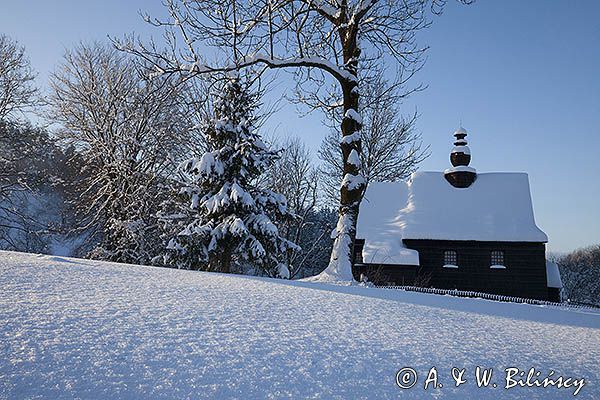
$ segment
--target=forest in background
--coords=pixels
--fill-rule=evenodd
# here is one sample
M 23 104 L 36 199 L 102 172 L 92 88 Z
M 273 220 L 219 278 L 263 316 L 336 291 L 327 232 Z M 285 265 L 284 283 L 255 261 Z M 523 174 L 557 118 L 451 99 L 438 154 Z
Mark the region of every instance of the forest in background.
M 312 14 L 317 31 L 309 32 L 301 26 L 259 28 L 257 43 L 241 26 L 252 30 L 262 22 L 281 23 L 270 8 L 268 18 L 252 9 L 230 10 L 212 20 L 148 21 L 163 29 L 174 47 L 177 31 L 202 33 L 215 24 L 213 45 L 233 52 L 233 64 L 226 58 L 219 68 L 207 68 L 190 48 L 185 63 L 151 44 L 128 40 L 80 45 L 67 51 L 51 79 L 49 93 L 40 93 L 24 49 L 8 36 L 0 36 L 0 139 L 2 143 L 0 187 L 1 242 L 4 249 L 80 256 L 112 261 L 217 270 L 227 263 L 226 271 L 294 278 L 315 275 L 328 266 L 334 237 L 342 249 L 353 234 L 353 218 L 341 218 L 355 213 L 368 180 L 391 181 L 406 178 L 428 154 L 413 126 L 418 115 L 402 115 L 402 99 L 421 88 L 406 85 L 423 64 L 413 34 L 427 25 L 421 2 L 407 3 L 401 14 L 392 15 L 389 8 L 358 8 L 346 15 L 310 4 L 300 11 Z M 308 54 L 287 63 L 298 69 L 297 82 L 327 89 L 298 94 L 295 100 L 308 108 L 321 111 L 331 131 L 318 151 L 319 166 L 300 140 L 261 137 L 260 125 L 274 111 L 261 106 L 260 100 L 269 83 L 261 64 L 271 68 L 288 67 L 273 57 L 278 48 L 288 51 L 298 45 L 307 46 Z M 592 302 L 597 296 L 597 248 L 580 250 L 558 260 L 570 296 L 582 289 L 586 294 L 577 301 Z M 364 50 L 380 52 L 392 43 L 405 43 L 392 54 L 399 75 L 389 81 L 375 58 L 366 58 L 352 38 L 352 23 L 357 29 L 380 23 Z M 232 147 L 252 147 L 252 154 L 239 151 L 239 163 L 227 166 L 239 174 L 241 166 L 251 163 L 242 193 L 220 177 L 217 159 Z M 222 188 L 239 200 L 251 196 L 253 201 L 215 208 L 205 215 L 196 202 L 214 204 Z M 336 29 L 350 29 L 340 45 L 331 41 L 331 48 L 320 49 L 315 44 L 328 34 L 321 22 L 328 21 Z M 173 15 L 206 14 L 217 2 L 206 2 L 206 8 L 193 10 L 178 8 L 176 2 L 166 2 Z M 341 85 L 344 102 L 326 84 L 325 74 L 331 74 Z M 298 44 L 277 36 L 288 28 L 298 35 Z M 248 46 L 259 43 L 271 52 L 250 55 Z M 233 76 L 241 89 L 223 98 Z M 26 118 L 34 112 L 46 125 L 34 127 Z M 328 59 L 343 55 L 343 68 L 334 67 Z M 268 217 L 254 231 L 255 215 Z M 210 259 L 216 254 L 227 254 L 227 262 Z M 382 12 L 380 22 L 368 18 L 370 13 Z M 249 12 L 240 23 L 235 12 Z M 362 109 L 357 113 L 359 85 Z M 193 240 L 177 240 L 186 234 Z M 261 206 L 256 196 L 267 199 Z M 245 224 L 241 230 L 237 218 Z
M 182 192 L 194 180 L 183 166 L 193 160 L 199 161 L 211 147 L 208 133 L 216 121 L 214 103 L 230 80 L 230 74 L 217 74 L 199 83 L 184 84 L 174 79 L 149 79 L 133 57 L 116 49 L 109 43 L 84 44 L 66 52 L 62 63 L 51 78 L 49 94 L 42 94 L 38 88 L 24 48 L 7 36 L 2 36 L 0 50 L 5 61 L 2 78 L 4 89 L 0 130 L 2 174 L 0 245 L 2 249 L 92 258 L 122 262 L 171 266 L 177 265 L 163 260 L 169 256 L 168 242 L 182 230 L 162 217 L 170 207 L 188 208 L 189 200 Z M 283 277 L 296 278 L 316 275 L 326 267 L 332 244 L 330 236 L 336 222 L 338 200 L 335 193 L 341 182 L 340 150 L 333 133 L 325 138 L 318 154 L 314 156 L 299 139 L 256 136 L 272 149 L 273 155 L 251 182 L 251 186 L 283 194 L 289 214 L 273 221 L 282 237 L 300 246 L 296 252 L 284 252 L 282 261 L 289 270 Z M 412 129 L 417 116 L 402 117 L 394 100 L 401 87 L 391 87 L 379 74 L 364 94 L 372 99 L 370 108 L 366 111 L 363 138 L 366 148 L 363 157 L 370 180 L 406 179 L 428 152 Z M 273 111 L 260 103 L 266 87 L 253 74 L 238 78 L 250 98 L 251 125 L 258 130 Z M 232 272 L 277 276 L 277 270 L 255 268 L 252 262 L 236 262 Z M 180 265 L 184 268 L 208 269 L 207 265 Z M 37 127 L 29 121 L 31 115 L 36 115 Z M 242 104 L 232 104 L 232 109 L 239 109 Z

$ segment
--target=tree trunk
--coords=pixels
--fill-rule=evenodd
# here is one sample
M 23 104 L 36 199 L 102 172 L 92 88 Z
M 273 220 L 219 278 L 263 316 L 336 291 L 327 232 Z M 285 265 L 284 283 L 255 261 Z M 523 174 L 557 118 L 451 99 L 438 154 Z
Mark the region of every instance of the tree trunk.
M 346 79 L 340 82 L 343 94 L 343 108 L 344 114 L 341 125 L 342 137 L 340 144 L 343 156 L 343 170 L 344 176 L 340 189 L 340 200 L 339 215 L 333 247 L 328 267 L 318 276 L 316 280 L 331 281 L 353 281 L 352 268 L 352 254 L 356 233 L 356 226 L 360 203 L 365 185 L 364 179 L 361 174 L 361 166 L 353 163 L 354 159 L 350 156 L 354 150 L 359 159 L 361 154 L 361 142 L 359 132 L 361 128 L 361 121 L 357 120 L 359 107 L 359 97 L 357 71 L 358 61 L 360 53 L 355 36 L 344 43 L 344 60 L 346 68 L 352 75 L 354 79 Z
M 232 251 L 228 246 L 225 246 L 220 253 L 212 255 L 209 260 L 208 269 L 206 270 L 210 271 L 226 273 L 230 273 L 231 269 Z
M 230 273 L 231 261 L 232 257 L 232 253 L 227 246 L 223 251 L 221 255 L 221 272 L 226 273 Z

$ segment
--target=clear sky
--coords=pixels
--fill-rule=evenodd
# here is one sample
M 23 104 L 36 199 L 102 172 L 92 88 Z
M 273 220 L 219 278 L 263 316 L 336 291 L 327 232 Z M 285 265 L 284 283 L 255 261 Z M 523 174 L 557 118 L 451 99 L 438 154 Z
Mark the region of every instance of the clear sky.
M 600 22 L 600 0 L 563 1 L 527 0 L 480 0 L 467 7 L 449 0 L 443 16 L 433 17 L 433 26 L 419 35 L 419 43 L 430 46 L 427 64 L 414 81 L 429 84 L 428 89 L 411 97 L 405 104 L 407 113 L 417 110 L 421 116 L 416 127 L 433 154 L 421 165 L 424 170 L 443 170 L 449 166 L 448 156 L 451 148 L 451 134 L 460 121 L 469 132 L 468 138 L 473 157 L 471 165 L 480 171 L 524 171 L 529 173 L 537 224 L 550 236 L 549 251 L 565 251 L 600 242 Z M 40 0 L 18 1 L 0 0 L 0 31 L 16 39 L 25 46 L 33 65 L 39 73 L 39 85 L 45 87 L 48 74 L 60 60 L 63 51 L 80 41 L 103 40 L 109 35 L 118 37 L 134 31 L 143 36 L 160 34 L 157 30 L 144 24 L 138 14 L 140 9 L 159 16 L 163 11 L 159 0 Z M 269 129 L 300 136 L 315 150 L 326 133 L 318 115 L 299 119 L 290 105 L 272 118 Z M 282 79 L 281 88 L 291 87 Z

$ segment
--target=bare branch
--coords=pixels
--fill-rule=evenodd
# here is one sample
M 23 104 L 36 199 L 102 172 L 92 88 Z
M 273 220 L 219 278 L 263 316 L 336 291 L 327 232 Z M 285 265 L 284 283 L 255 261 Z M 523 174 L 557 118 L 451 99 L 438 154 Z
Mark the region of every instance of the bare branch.
M 0 120 L 4 120 L 10 118 L 15 118 L 17 113 L 27 110 L 39 103 L 38 95 L 38 91 L 34 84 L 35 75 L 25 54 L 24 48 L 19 46 L 17 42 L 4 35 L 0 35 Z

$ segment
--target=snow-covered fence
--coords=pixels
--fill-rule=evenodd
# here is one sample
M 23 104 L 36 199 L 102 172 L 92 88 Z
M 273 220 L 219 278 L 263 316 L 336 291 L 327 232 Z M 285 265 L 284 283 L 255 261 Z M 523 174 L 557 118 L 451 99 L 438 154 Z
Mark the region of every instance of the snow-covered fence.
M 551 306 L 584 309 L 592 309 L 598 311 L 600 308 L 592 305 L 571 303 L 562 303 L 526 298 L 493 294 L 473 291 L 469 291 L 453 289 L 448 289 L 430 288 L 411 286 L 376 286 L 377 288 L 403 290 L 408 291 L 451 296 L 460 297 L 479 298 L 503 302 L 523 303 L 535 305 Z

